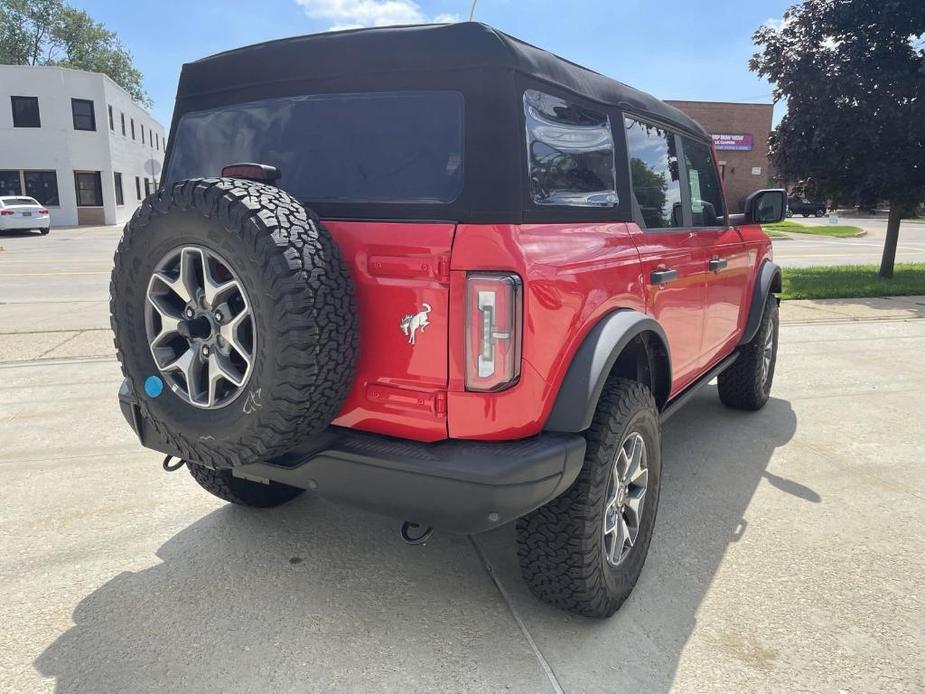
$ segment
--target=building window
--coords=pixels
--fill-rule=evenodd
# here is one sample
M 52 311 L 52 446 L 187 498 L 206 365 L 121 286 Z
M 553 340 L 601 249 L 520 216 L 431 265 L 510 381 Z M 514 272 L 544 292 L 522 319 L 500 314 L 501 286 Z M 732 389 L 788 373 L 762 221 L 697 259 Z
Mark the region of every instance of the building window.
M 94 103 L 92 100 L 80 99 L 71 99 L 72 103 L 73 126 L 75 130 L 92 131 L 96 130 Z
M 56 172 L 51 170 L 49 171 L 24 171 L 23 175 L 25 187 L 25 194 L 35 199 L 41 204 L 45 206 L 59 206 L 58 188 Z
M 130 119 L 131 138 L 135 141 L 136 136 L 135 132 L 135 128 L 134 119 Z
M 75 183 L 77 202 L 78 207 L 99 207 L 103 206 L 101 179 L 100 172 L 75 172 Z
M 41 127 L 38 98 L 25 96 L 11 96 L 13 123 L 14 127 L 31 128 L 36 128 Z
M 125 114 L 121 112 L 120 116 L 121 124 L 121 131 L 123 136 L 126 136 L 126 131 Z
M 140 134 L 141 142 L 144 146 L 145 142 L 145 133 L 143 124 L 140 124 Z
M 124 196 L 122 178 L 122 174 L 119 172 L 114 172 L 114 183 L 116 203 L 119 207 L 120 206 L 124 205 Z
M 158 150 L 160 149 L 160 145 L 159 134 L 155 132 L 155 149 Z
M 634 216 L 638 224 L 647 230 L 682 226 L 683 219 L 676 139 L 673 133 L 656 126 L 627 117 L 624 120 L 634 200 Z
M 114 132 L 115 130 L 114 125 L 113 110 L 111 105 L 107 105 L 108 113 L 108 117 L 110 130 Z
M 0 196 L 17 196 L 22 194 L 20 178 L 20 174 L 18 170 L 0 170 Z
M 526 121 L 528 152 L 528 172 L 531 196 L 534 204 L 589 207 L 611 207 L 617 204 L 615 158 L 615 149 L 609 116 L 535 90 L 526 90 L 523 98 Z
M 142 200 L 141 183 L 141 179 L 137 176 L 135 177 L 136 195 L 138 200 Z

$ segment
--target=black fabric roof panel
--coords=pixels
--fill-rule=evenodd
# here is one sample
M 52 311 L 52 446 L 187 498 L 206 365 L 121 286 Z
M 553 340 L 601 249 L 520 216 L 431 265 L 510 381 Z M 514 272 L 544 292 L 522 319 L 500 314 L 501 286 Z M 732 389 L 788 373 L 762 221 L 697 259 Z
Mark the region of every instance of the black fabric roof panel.
M 556 85 L 602 103 L 653 116 L 706 139 L 710 137 L 699 124 L 681 111 L 645 93 L 512 37 L 484 24 L 468 23 L 363 29 L 317 34 L 271 41 L 217 54 L 183 66 L 177 96 L 179 113 L 188 110 L 182 102 L 202 103 L 201 97 L 217 96 L 223 92 L 255 93 L 259 86 L 313 80 L 330 84 L 339 77 L 354 79 L 364 76 L 424 72 L 463 71 L 488 68 L 512 70 Z

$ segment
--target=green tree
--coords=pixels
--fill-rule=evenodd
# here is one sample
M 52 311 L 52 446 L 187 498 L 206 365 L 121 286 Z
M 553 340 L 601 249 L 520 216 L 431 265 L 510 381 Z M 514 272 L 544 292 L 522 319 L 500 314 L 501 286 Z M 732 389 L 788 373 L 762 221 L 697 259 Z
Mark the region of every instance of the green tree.
M 0 64 L 37 65 L 52 65 L 104 73 L 129 92 L 135 101 L 145 106 L 151 106 L 151 101 L 142 87 L 142 75 L 134 65 L 131 55 L 115 34 L 93 19 L 85 11 L 74 8 L 61 0 L 0 0 Z
M 791 180 L 807 180 L 816 194 L 868 204 L 872 200 L 888 200 L 890 209 L 880 275 L 892 277 L 901 218 L 925 197 L 925 2 L 908 0 L 806 0 L 786 10 L 781 27 L 761 26 L 754 35 L 754 43 L 762 49 L 751 58 L 749 67 L 775 85 L 775 99 L 787 98 L 787 113 L 771 138 L 771 157 L 782 176 Z

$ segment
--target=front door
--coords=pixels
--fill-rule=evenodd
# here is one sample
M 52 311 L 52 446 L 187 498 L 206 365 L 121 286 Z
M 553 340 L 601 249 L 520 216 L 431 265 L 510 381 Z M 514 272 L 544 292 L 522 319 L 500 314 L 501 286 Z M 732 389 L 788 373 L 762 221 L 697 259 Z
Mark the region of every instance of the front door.
M 678 136 L 664 128 L 633 117 L 625 117 L 624 122 L 631 177 L 634 224 L 628 225 L 639 252 L 646 288 L 647 312 L 657 320 L 666 332 L 671 359 L 673 380 L 670 394 L 675 395 L 697 377 L 703 351 L 703 331 L 705 320 L 705 286 L 708 261 L 705 248 L 690 224 L 690 215 L 682 202 L 687 192 L 682 187 Z
M 704 369 L 712 365 L 731 350 L 738 338 L 741 308 L 744 304 L 749 275 L 749 264 L 745 245 L 739 232 L 726 224 L 726 207 L 721 183 L 712 149 L 708 144 L 682 136 L 683 166 L 690 202 L 690 219 L 705 261 L 705 301 L 702 354 L 699 366 Z

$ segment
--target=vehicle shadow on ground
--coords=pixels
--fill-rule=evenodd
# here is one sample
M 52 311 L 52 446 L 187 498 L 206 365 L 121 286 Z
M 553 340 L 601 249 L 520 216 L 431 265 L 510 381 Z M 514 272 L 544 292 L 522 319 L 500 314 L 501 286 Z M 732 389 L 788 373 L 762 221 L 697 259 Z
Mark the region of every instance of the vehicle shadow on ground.
M 807 503 L 820 503 L 820 495 L 803 485 L 766 471 L 775 450 L 792 440 L 798 423 L 789 402 L 774 398 L 758 413 L 733 412 L 720 404 L 715 387 L 707 387 L 663 426 L 663 485 L 654 537 L 646 565 L 633 593 L 618 613 L 608 620 L 592 620 L 563 613 L 535 601 L 521 581 L 513 550 L 514 532 L 508 527 L 480 537 L 481 543 L 542 652 L 546 656 L 566 691 L 626 691 L 669 692 L 684 648 L 697 624 L 696 614 L 729 547 L 748 534 L 748 506 L 757 487 L 764 480 L 782 493 L 792 494 Z M 717 643 L 717 659 L 735 658 L 741 654 L 722 652 L 729 644 Z
M 160 691 L 551 691 L 547 680 L 466 537 L 439 533 L 424 547 L 408 547 L 399 542 L 396 522 L 306 497 L 276 510 L 260 511 L 224 506 L 197 521 L 167 541 L 157 553 L 160 562 L 142 571 L 121 573 L 83 599 L 73 613 L 74 626 L 48 646 L 34 663 L 41 675 L 55 678 L 57 692 Z M 682 650 L 695 625 L 695 613 L 729 545 L 747 532 L 744 516 L 753 492 L 762 479 L 812 502 L 819 498 L 809 489 L 765 472 L 773 451 L 791 439 L 797 423 L 788 403 L 775 399 L 759 414 L 734 413 L 719 406 L 714 391 L 700 396 L 665 426 L 664 484 L 654 544 L 638 588 L 619 614 L 607 622 L 578 618 L 535 603 L 519 580 L 511 527 L 478 538 L 566 690 L 668 690 Z

